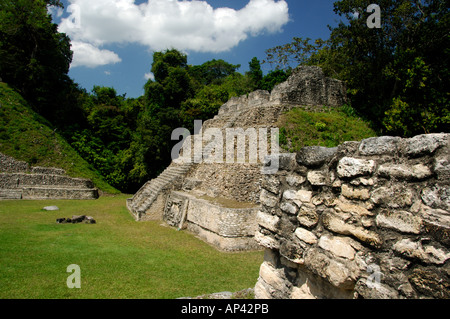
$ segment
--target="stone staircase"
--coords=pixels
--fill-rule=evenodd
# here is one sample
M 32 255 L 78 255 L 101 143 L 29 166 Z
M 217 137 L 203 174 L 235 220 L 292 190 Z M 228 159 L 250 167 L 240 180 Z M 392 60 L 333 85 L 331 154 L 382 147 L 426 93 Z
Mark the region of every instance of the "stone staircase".
M 137 221 L 144 219 L 146 214 L 157 199 L 160 194 L 176 185 L 179 185 L 194 164 L 190 162 L 182 164 L 177 164 L 173 163 L 167 168 L 156 178 L 151 180 L 142 186 L 140 190 L 131 198 L 127 199 L 127 207 Z

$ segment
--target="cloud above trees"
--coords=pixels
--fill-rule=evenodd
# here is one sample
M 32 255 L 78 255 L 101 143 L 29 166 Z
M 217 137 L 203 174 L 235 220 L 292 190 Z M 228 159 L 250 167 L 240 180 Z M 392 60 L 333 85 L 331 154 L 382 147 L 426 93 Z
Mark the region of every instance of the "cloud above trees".
M 241 9 L 237 10 L 225 7 L 219 8 L 214 8 L 206 1 L 148 0 L 136 5 L 134 0 L 71 0 L 66 10 L 71 13 L 69 17 L 63 18 L 59 26 L 59 31 L 68 34 L 72 40 L 72 48 L 74 55 L 72 67 L 80 66 L 93 67 L 120 62 L 121 58 L 114 52 L 102 47 L 119 44 L 124 45 L 132 43 L 144 45 L 152 51 L 157 51 L 173 48 L 184 51 L 217 53 L 227 51 L 234 47 L 251 36 L 256 36 L 266 33 L 274 33 L 282 31 L 282 27 L 289 22 L 289 12 L 288 5 L 285 0 L 251 0 Z

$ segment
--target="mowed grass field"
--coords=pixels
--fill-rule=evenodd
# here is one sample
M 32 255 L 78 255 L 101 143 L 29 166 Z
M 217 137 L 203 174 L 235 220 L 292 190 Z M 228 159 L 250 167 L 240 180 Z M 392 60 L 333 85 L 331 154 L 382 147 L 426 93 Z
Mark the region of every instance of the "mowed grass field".
M 225 291 L 235 292 L 254 286 L 257 280 L 260 266 L 263 261 L 263 251 L 230 253 L 220 252 L 187 232 L 163 226 L 161 221 L 149 222 L 136 222 L 127 211 L 125 202 L 128 195 L 118 195 L 113 197 L 103 197 L 94 201 L 0 201 L 0 299 L 150 299 L 170 299 L 182 297 L 193 297 L 204 294 Z M 67 267 L 73 264 L 79 265 L 81 272 L 81 288 L 68 289 L 66 280 L 72 273 L 67 272 Z M 72 217 L 72 215 L 88 215 L 96 218 L 97 224 L 57 224 L 55 219 Z M 41 208 L 54 204 L 61 209 L 57 211 L 45 211 Z

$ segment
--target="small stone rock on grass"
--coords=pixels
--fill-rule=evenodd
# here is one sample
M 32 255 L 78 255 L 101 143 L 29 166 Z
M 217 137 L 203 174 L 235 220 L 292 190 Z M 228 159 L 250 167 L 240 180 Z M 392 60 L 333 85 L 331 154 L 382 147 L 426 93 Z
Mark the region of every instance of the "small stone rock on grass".
M 59 210 L 59 207 L 55 206 L 47 206 L 43 208 L 43 210 L 50 211 L 55 211 Z

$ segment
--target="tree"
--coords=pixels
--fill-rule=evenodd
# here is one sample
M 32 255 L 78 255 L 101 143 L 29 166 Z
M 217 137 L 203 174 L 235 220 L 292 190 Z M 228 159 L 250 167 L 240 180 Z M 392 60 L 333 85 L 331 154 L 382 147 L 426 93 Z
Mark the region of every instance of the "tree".
M 228 63 L 221 59 L 217 60 L 213 59 L 202 64 L 202 65 L 190 67 L 189 72 L 191 76 L 200 86 L 212 84 L 221 84 L 225 78 L 234 73 L 240 68 L 240 65 L 235 65 Z
M 172 49 L 164 52 L 155 52 L 153 56 L 153 61 L 151 70 L 155 77 L 155 81 L 149 80 L 145 86 L 145 96 L 149 105 L 156 110 L 167 108 L 179 109 L 181 105 L 181 102 L 193 96 L 193 91 L 192 82 L 188 72 L 187 56 L 176 50 Z
M 60 106 L 66 104 L 61 102 L 67 94 L 74 93 L 76 86 L 67 75 L 72 58 L 72 52 L 70 48 L 70 39 L 64 34 L 57 32 L 57 25 L 52 23 L 51 17 L 47 12 L 47 5 L 63 6 L 59 0 L 46 1 L 42 0 L 20 0 L 14 1 L 0 0 L 0 74 L 3 80 L 21 92 L 37 111 L 48 118 L 55 120 L 55 114 Z M 58 115 L 62 115 L 60 111 Z
M 262 87 L 261 86 L 263 78 L 263 73 L 261 69 L 260 61 L 255 57 L 249 62 L 249 70 L 246 74 L 250 79 L 253 85 L 253 90 L 259 89 Z
M 313 44 L 310 43 L 312 39 L 308 38 L 304 39 L 299 37 L 294 37 L 291 43 L 280 45 L 270 49 L 266 50 L 266 59 L 262 62 L 263 64 L 268 63 L 277 70 L 290 71 L 298 65 L 304 65 L 311 64 L 311 57 L 325 46 L 326 42 L 321 39 L 317 39 Z
M 287 70 L 299 64 L 321 66 L 326 75 L 346 81 L 351 105 L 358 114 L 371 121 L 378 132 L 398 135 L 409 136 L 422 133 L 448 131 L 449 123 L 449 91 L 447 87 L 449 82 L 450 37 L 448 31 L 450 27 L 450 9 L 446 0 L 399 0 L 381 0 L 377 2 L 382 11 L 381 28 L 370 28 L 368 21 L 372 13 L 366 11 L 372 1 L 366 0 L 343 0 L 334 2 L 334 12 L 344 19 L 337 27 L 331 28 L 330 38 L 325 41 L 318 39 L 311 45 L 310 39 L 294 38 L 293 42 L 267 50 L 267 57 L 264 63 L 269 63 L 278 69 Z
M 286 81 L 288 78 L 291 72 L 287 72 L 283 70 L 277 70 L 269 72 L 266 76 L 265 75 L 261 83 L 261 89 L 269 91 L 273 91 L 272 90 L 276 85 Z
M 350 95 L 354 108 L 372 120 L 381 132 L 406 136 L 424 133 L 448 130 L 449 124 L 449 92 L 444 83 L 449 83 L 449 49 L 450 10 L 446 0 L 409 1 L 379 0 L 378 4 L 382 11 L 382 29 L 371 29 L 367 27 L 367 19 L 370 14 L 365 11 L 371 1 L 351 0 L 335 2 L 334 9 L 337 14 L 346 18 L 349 23 L 342 23 L 332 30 L 331 38 L 331 49 L 337 50 L 344 59 L 345 66 L 342 76 L 348 83 Z M 355 11 L 359 13 L 358 19 L 354 15 Z

